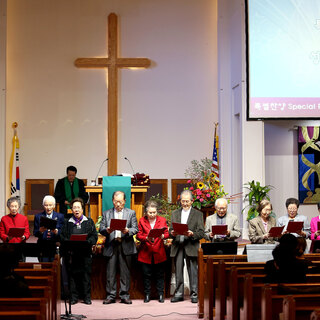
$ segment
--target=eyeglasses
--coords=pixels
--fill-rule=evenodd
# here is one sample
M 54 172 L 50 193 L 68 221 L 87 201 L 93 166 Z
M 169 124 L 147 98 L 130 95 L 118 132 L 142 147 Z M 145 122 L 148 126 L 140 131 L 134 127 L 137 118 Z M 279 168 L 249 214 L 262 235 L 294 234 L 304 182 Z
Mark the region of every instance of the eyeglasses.
M 123 199 L 122 201 L 113 201 L 114 204 L 123 204 L 124 203 Z

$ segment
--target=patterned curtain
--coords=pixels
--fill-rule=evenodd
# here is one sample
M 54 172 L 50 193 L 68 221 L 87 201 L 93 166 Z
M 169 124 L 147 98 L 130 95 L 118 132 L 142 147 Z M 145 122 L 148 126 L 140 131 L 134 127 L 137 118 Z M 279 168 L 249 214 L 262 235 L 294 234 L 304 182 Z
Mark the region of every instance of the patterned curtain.
M 299 169 L 299 201 L 302 203 L 316 203 L 320 202 L 320 136 L 319 138 L 320 127 L 318 126 L 316 127 L 299 127 L 298 130 Z

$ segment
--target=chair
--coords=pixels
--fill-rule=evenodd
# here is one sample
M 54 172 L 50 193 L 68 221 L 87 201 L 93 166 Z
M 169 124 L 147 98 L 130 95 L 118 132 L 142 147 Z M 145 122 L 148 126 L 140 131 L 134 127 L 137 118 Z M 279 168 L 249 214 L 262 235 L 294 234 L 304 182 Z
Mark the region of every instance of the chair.
M 24 212 L 27 217 L 29 221 L 33 221 L 35 214 L 43 211 L 43 207 L 42 203 L 44 196 L 49 195 L 54 195 L 54 179 L 26 179 L 26 192 L 24 208 Z

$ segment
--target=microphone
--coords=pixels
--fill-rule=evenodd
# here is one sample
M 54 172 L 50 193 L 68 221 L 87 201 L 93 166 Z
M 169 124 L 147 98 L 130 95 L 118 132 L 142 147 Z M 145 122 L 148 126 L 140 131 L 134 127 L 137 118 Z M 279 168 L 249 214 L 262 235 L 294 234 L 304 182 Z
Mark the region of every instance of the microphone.
M 124 159 L 128 161 L 132 170 L 133 174 L 133 176 L 135 179 L 135 185 L 137 185 L 137 175 L 136 177 L 135 172 L 132 165 L 130 161 L 127 157 L 124 157 Z
M 104 163 L 110 159 L 106 158 L 105 161 L 104 159 L 99 169 L 95 178 L 94 182 L 93 182 L 96 187 L 97 183 L 98 182 L 96 182 L 100 171 Z
M 128 161 L 133 173 L 134 176 L 135 172 L 132 165 L 130 161 L 127 157 L 124 157 L 124 159 Z

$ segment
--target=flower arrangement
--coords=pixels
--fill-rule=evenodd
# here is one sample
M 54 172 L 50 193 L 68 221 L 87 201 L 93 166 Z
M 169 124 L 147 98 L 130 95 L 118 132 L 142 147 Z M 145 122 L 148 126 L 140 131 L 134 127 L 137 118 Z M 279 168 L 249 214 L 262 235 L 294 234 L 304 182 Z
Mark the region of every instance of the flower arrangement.
M 215 174 L 212 171 L 212 162 L 209 158 L 204 158 L 199 161 L 195 160 L 191 160 L 191 166 L 185 171 L 185 176 L 191 179 L 187 181 L 190 186 L 186 187 L 185 190 L 190 190 L 193 195 L 193 207 L 200 209 L 206 207 L 210 207 L 214 206 L 216 199 L 221 198 L 226 196 L 227 194 L 224 190 L 223 185 L 220 185 Z
M 158 194 L 157 195 L 151 196 L 149 200 L 153 200 L 157 202 L 159 205 L 158 211 L 158 215 L 163 217 L 166 219 L 168 226 L 170 225 L 171 221 L 171 216 L 172 212 L 180 207 L 179 204 L 172 203 L 168 197 Z

